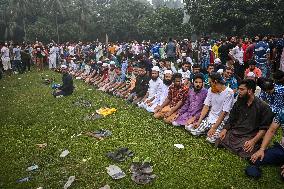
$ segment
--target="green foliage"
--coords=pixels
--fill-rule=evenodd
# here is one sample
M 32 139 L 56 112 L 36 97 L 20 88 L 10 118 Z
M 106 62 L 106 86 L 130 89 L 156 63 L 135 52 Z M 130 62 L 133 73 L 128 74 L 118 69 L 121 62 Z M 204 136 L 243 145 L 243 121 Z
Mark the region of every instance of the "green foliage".
M 39 18 L 34 24 L 30 25 L 27 26 L 27 32 L 28 36 L 27 37 L 28 41 L 33 41 L 37 40 L 44 41 L 50 41 L 56 37 L 56 31 L 54 27 L 53 27 L 49 24 L 49 20 L 45 18 Z
M 159 40 L 166 40 L 170 37 L 178 38 L 183 35 L 184 35 L 182 28 L 183 28 L 183 10 L 181 9 L 173 9 L 165 7 L 160 7 L 162 8 L 155 9 L 155 11 L 151 14 L 147 16 L 139 22 L 138 27 L 139 27 L 139 31 L 144 37 L 144 39 Z
M 271 0 L 237 0 L 233 1 L 219 0 L 207 1 L 209 0 L 185 0 L 186 6 L 187 11 L 190 16 L 190 23 L 194 28 L 195 31 L 200 34 L 211 34 L 212 32 L 216 32 L 221 34 L 232 35 L 242 35 L 247 34 L 266 33 L 264 34 L 273 33 L 277 34 L 284 30 L 284 0 L 269 1 Z
M 240 35 L 262 33 L 273 33 L 277 34 L 284 31 L 284 0 L 278 0 L 273 1 L 265 0 L 237 0 L 233 1 L 217 0 L 184 0 L 185 9 L 183 3 L 179 0 L 153 0 L 152 5 L 146 0 L 36 0 L 0 0 L 0 41 L 7 40 L 13 40 L 17 41 L 37 39 L 48 43 L 50 39 L 61 42 L 68 40 L 76 41 L 81 40 L 94 40 L 98 39 L 104 41 L 107 33 L 110 41 L 144 40 L 143 39 L 159 40 L 171 37 L 177 38 L 190 37 L 191 33 L 204 34 L 210 34 L 215 33 L 221 35 Z M 189 23 L 183 24 L 184 10 L 187 11 Z M 36 28 L 40 29 L 45 28 L 47 36 L 43 36 L 42 31 L 36 31 Z M 47 26 L 42 26 L 43 22 Z

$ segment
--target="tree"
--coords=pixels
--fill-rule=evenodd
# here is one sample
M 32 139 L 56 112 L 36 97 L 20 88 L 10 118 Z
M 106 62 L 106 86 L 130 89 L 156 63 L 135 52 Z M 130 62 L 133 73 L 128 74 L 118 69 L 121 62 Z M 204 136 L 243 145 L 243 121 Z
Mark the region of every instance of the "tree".
M 185 0 L 186 6 L 187 11 L 190 18 L 189 21 L 194 28 L 197 33 L 205 35 L 210 33 L 215 32 L 227 35 L 237 35 L 263 33 L 277 33 L 284 29 L 284 9 L 278 7 L 284 7 L 284 3 L 283 0 L 270 1 L 268 0 L 249 0 L 245 1 L 241 0 L 230 1 L 222 0 L 214 0 L 210 1 L 206 0 Z
M 100 27 L 102 27 L 104 32 L 109 36 L 112 41 L 121 40 L 121 41 L 128 40 L 132 40 L 134 39 L 139 40 L 138 32 L 139 28 L 137 26 L 139 20 L 144 18 L 147 14 L 151 14 L 153 10 L 150 5 L 138 1 L 132 0 L 115 0 L 103 9 L 99 17 L 100 21 Z
M 139 32 L 145 39 L 158 40 L 166 40 L 170 37 L 178 38 L 188 34 L 186 32 L 186 25 L 183 25 L 183 13 L 182 9 L 173 9 L 166 7 L 162 7 L 157 9 L 151 14 L 150 14 L 139 22 L 138 26 L 139 28 Z
M 55 18 L 56 32 L 57 38 L 57 42 L 58 44 L 60 40 L 59 25 L 59 21 L 58 21 L 60 16 L 62 17 L 67 14 L 64 13 L 66 13 L 64 8 L 67 7 L 66 4 L 69 3 L 71 4 L 72 3 L 68 0 L 63 1 L 59 0 L 45 0 L 44 3 L 44 7 L 47 8 L 49 14 L 47 15 L 53 16 L 53 14 Z

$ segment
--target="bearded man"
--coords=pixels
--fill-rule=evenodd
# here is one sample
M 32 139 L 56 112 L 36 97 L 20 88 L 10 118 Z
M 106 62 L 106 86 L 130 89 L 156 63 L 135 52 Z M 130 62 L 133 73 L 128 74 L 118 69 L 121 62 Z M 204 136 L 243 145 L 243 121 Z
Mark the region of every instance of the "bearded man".
M 185 103 L 181 108 L 178 113 L 178 116 L 172 124 L 175 126 L 179 126 L 184 125 L 186 130 L 190 126 L 195 122 L 197 122 L 200 116 L 204 101 L 205 101 L 207 94 L 207 89 L 203 88 L 204 79 L 203 74 L 197 74 L 194 76 L 193 83 L 193 89 L 190 89 Z
M 162 94 L 163 81 L 159 78 L 159 72 L 160 70 L 158 66 L 154 66 L 152 69 L 151 75 L 151 79 L 149 82 L 149 86 L 148 90 L 146 94 L 142 100 L 142 101 L 138 103 L 138 106 L 146 109 L 156 98 Z
M 199 120 L 192 125 L 192 128 L 188 128 L 192 135 L 197 136 L 207 134 L 206 140 L 211 143 L 215 143 L 216 139 L 219 138 L 219 134 L 223 128 L 224 124 L 228 118 L 229 113 L 233 105 L 234 99 L 234 91 L 230 88 L 225 86 L 225 82 L 220 73 L 211 73 L 209 78 L 209 82 L 211 87 L 209 88 L 207 96 L 204 102 L 204 106 L 201 113 Z
M 145 108 L 147 111 L 152 113 L 154 112 L 156 107 L 161 106 L 167 97 L 168 95 L 169 88 L 172 83 L 172 78 L 173 74 L 171 70 L 165 70 L 164 72 L 162 89 L 160 95 L 157 95 L 155 99 L 152 102 L 148 103 L 146 107 Z
M 250 157 L 259 149 L 262 139 L 265 134 L 271 123 L 273 118 L 273 114 L 271 110 L 267 104 L 258 98 L 254 95 L 256 87 L 256 84 L 254 80 L 246 79 L 241 82 L 238 90 L 239 94 L 238 99 L 231 110 L 229 118 L 219 136 L 220 138 L 215 142 L 216 146 L 221 146 L 226 148 L 240 156 L 246 158 Z

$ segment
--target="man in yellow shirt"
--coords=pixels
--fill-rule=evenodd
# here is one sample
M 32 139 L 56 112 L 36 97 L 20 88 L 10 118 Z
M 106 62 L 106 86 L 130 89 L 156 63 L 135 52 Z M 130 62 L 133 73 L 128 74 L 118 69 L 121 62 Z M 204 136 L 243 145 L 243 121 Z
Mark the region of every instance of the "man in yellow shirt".
M 109 46 L 108 51 L 109 53 L 114 55 L 116 50 L 116 47 L 113 43 Z
M 220 46 L 220 41 L 216 41 L 213 46 L 212 49 L 212 50 L 214 54 L 214 59 L 219 58 L 219 54 L 218 50 Z

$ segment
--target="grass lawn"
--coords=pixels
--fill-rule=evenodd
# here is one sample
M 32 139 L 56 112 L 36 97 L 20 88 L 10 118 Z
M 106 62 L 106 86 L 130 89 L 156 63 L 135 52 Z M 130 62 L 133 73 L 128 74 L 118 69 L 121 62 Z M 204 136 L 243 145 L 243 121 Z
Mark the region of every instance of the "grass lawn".
M 42 74 L 33 72 L 22 75 L 16 75 L 0 80 L 0 125 L 1 129 L 0 136 L 0 188 L 36 188 L 40 187 L 53 189 L 62 188 L 70 176 L 75 175 L 76 179 L 70 188 L 94 189 L 109 184 L 112 189 L 139 188 L 171 189 L 188 188 L 284 188 L 284 185 L 279 176 L 280 171 L 278 167 L 263 168 L 263 177 L 257 181 L 247 178 L 244 173 L 247 162 L 223 149 L 216 149 L 202 138 L 196 138 L 190 135 L 183 129 L 173 127 L 153 118 L 153 116 L 145 111 L 127 103 L 122 100 L 94 90 L 86 90 L 92 88 L 80 81 L 75 81 L 76 90 L 71 97 L 55 99 L 51 95 L 51 88 L 41 83 L 41 77 L 47 74 L 51 77 L 55 77 L 61 83 L 61 75 L 47 70 Z M 151 157 L 154 167 L 154 173 L 159 176 L 153 183 L 143 186 L 137 185 L 131 180 L 129 170 L 131 159 L 121 163 L 117 163 L 105 157 L 105 153 L 113 150 L 119 147 L 127 147 L 135 152 L 135 157 L 143 158 Z M 119 110 L 114 114 L 99 120 L 83 122 L 83 117 L 106 104 Z M 112 131 L 112 136 L 101 141 L 83 135 L 77 136 L 77 134 L 88 131 L 94 131 L 98 129 L 107 129 Z M 105 166 L 116 165 L 123 169 L 127 176 L 120 180 L 114 180 L 107 174 Z M 79 97 L 83 97 L 93 102 L 92 108 L 84 108 L 76 107 L 71 103 Z M 33 172 L 27 172 L 26 168 L 36 163 L 40 168 Z M 28 176 L 33 178 L 27 183 L 16 183 L 16 180 Z M 58 157 L 65 148 L 71 153 L 65 158 Z M 39 149 L 35 144 L 48 143 L 47 148 Z M 182 144 L 186 147 L 182 149 L 174 148 L 174 144 Z M 83 159 L 90 159 L 84 163 Z

